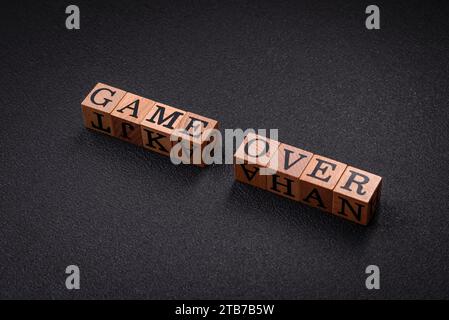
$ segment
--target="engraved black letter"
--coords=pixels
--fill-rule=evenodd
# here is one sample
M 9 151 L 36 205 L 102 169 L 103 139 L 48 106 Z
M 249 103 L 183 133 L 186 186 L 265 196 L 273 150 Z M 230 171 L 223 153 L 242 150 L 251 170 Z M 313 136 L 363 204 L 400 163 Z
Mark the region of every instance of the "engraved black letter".
M 98 127 L 92 120 L 91 123 L 92 127 L 99 130 L 109 133 L 111 132 L 111 131 L 110 127 L 104 128 L 103 125 L 102 119 L 103 115 L 99 113 L 95 112 L 92 112 L 97 115 Z
M 321 159 L 317 159 L 317 164 L 311 174 L 307 174 L 307 176 L 313 177 L 317 179 L 321 180 L 325 182 L 328 182 L 331 177 L 330 175 L 325 178 L 323 178 L 316 176 L 317 172 L 319 171 L 324 175 L 326 172 L 328 168 L 329 167 L 322 167 L 321 165 L 324 163 L 329 165 L 330 167 L 331 165 L 332 170 L 335 170 L 336 166 L 336 164 Z
M 129 123 L 123 122 L 122 123 L 122 132 L 121 136 L 124 138 L 129 139 L 130 137 L 128 135 L 128 128 L 132 131 L 134 130 L 134 126 Z
M 272 174 L 272 185 L 271 189 L 277 192 L 282 192 L 276 188 L 279 185 L 286 187 L 287 191 L 283 194 L 293 197 L 295 196 L 292 193 L 292 184 L 294 181 L 287 178 L 283 178 L 286 180 L 286 184 L 278 182 L 279 175 L 274 174 L 273 176 Z
M 244 164 L 240 164 L 248 181 L 251 181 L 256 175 L 259 171 L 259 169 L 258 167 L 254 167 L 255 170 L 253 171 L 248 170 Z
M 191 128 L 195 128 L 195 132 L 196 131 L 198 131 L 198 132 L 197 136 L 190 133 L 188 134 L 193 137 L 197 137 L 201 135 L 202 130 L 200 131 L 198 130 L 202 127 L 198 128 L 197 128 L 200 124 L 203 128 L 207 127 L 208 123 L 209 122 L 205 121 L 191 117 L 190 119 L 191 119 L 188 125 L 187 125 L 185 129 L 188 133 Z M 195 123 L 195 127 L 194 126 Z
M 163 126 L 170 129 L 174 129 L 173 125 L 179 116 L 183 115 L 183 113 L 178 111 L 175 111 L 170 115 L 165 118 L 164 117 L 165 112 L 165 108 L 161 106 L 157 105 L 156 106 L 158 109 L 148 121 L 156 124 L 155 119 L 157 115 L 159 115 L 158 119 L 157 124 L 160 125 L 165 122 L 168 121 L 170 122 L 168 124 L 164 124 Z
M 347 200 L 343 198 L 339 197 L 337 198 L 341 199 L 341 207 L 337 214 L 340 214 L 346 216 L 348 215 L 345 212 L 345 207 L 347 206 L 355 218 L 359 221 L 361 220 L 362 211 L 363 205 L 357 203 L 356 205 L 358 206 L 357 211 L 357 213 L 354 209 L 350 204 L 348 200 Z
M 306 198 L 303 199 L 303 201 L 308 202 L 310 203 L 309 198 L 316 199 L 314 200 L 318 201 L 318 207 L 324 208 L 324 209 L 326 208 L 323 203 L 318 191 L 318 189 L 314 188 L 309 194 Z
M 139 101 L 138 99 L 133 102 L 132 102 L 126 106 L 125 106 L 122 108 L 117 110 L 117 112 L 123 113 L 123 110 L 127 109 L 131 109 L 133 113 L 131 115 L 132 117 L 137 118 L 138 118 L 138 113 Z M 134 105 L 132 108 L 131 105 Z
M 352 191 L 350 188 L 350 187 L 352 183 L 356 183 L 357 185 L 357 192 L 359 195 L 363 195 L 366 194 L 366 191 L 363 191 L 363 184 L 365 184 L 369 182 L 369 177 L 360 173 L 355 172 L 351 170 L 348 170 L 352 173 L 351 174 L 344 186 L 340 187 L 345 190 Z M 363 178 L 363 181 L 357 181 L 354 179 L 358 176 L 359 176 Z
M 144 130 L 147 134 L 148 138 L 148 142 L 149 143 L 145 144 L 151 148 L 156 149 L 158 148 L 152 143 L 154 142 L 159 146 L 159 150 L 163 151 L 164 152 L 169 152 L 158 140 L 165 137 L 164 135 L 144 129 Z M 154 138 L 153 134 L 156 135 Z
M 112 95 L 113 97 L 116 92 L 117 91 L 113 91 L 107 88 L 101 88 L 92 93 L 90 99 L 93 104 L 101 106 L 106 107 L 107 104 L 112 101 L 112 100 L 104 98 L 104 101 L 101 103 L 96 102 L 95 99 L 96 95 L 101 91 L 107 91 L 111 93 L 111 97 Z
M 260 157 L 264 154 L 266 154 L 269 150 L 269 143 L 266 141 L 267 140 L 254 138 L 246 143 L 244 149 L 245 154 L 246 154 L 252 157 Z M 249 148 L 252 143 L 257 142 L 255 141 L 260 142 L 258 141 L 262 142 L 262 140 L 265 144 L 265 147 L 263 151 L 262 149 L 262 153 L 260 153 L 257 155 L 253 155 L 249 154 Z
M 301 160 L 307 156 L 305 155 L 301 154 L 297 154 L 299 155 L 299 158 L 291 163 L 292 164 L 289 164 L 290 154 L 294 153 L 293 152 L 293 151 L 287 149 L 283 149 L 285 150 L 285 156 L 284 169 L 287 170 L 293 166 L 294 165 Z

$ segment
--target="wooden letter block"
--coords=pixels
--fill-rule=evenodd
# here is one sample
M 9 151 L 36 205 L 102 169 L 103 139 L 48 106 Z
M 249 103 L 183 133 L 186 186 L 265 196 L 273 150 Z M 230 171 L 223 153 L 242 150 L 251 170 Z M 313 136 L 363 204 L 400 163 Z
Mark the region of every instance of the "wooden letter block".
M 144 117 L 150 110 L 154 106 L 155 102 L 151 100 L 129 93 L 126 94 L 111 114 L 114 136 L 125 141 L 141 146 L 142 146 L 142 139 L 140 123 L 141 123 Z
M 334 189 L 333 196 L 333 208 L 332 213 L 339 216 L 363 225 L 367 225 L 373 216 L 379 202 L 382 178 L 381 177 L 365 171 L 352 167 L 348 166 Z
M 125 91 L 112 87 L 102 83 L 98 83 L 81 104 L 85 127 L 110 135 L 114 135 L 111 116 L 112 112 L 117 105 L 125 95 Z
M 175 129 L 179 124 L 186 113 L 185 111 L 163 104 L 156 102 L 140 124 L 141 124 L 141 128 L 143 144 L 144 147 L 153 151 L 169 156 L 173 144 L 170 140 L 170 137 Z
M 317 155 L 314 155 L 309 163 L 301 175 L 300 180 L 300 196 L 299 200 L 304 203 L 313 207 L 316 207 L 331 213 L 332 211 L 333 190 L 345 170 L 347 165 L 334 160 Z
M 267 177 L 267 190 L 277 194 L 294 200 L 299 201 L 300 197 L 300 185 L 299 180 L 302 173 L 314 155 L 310 152 L 285 144 L 281 143 L 275 154 L 270 161 L 268 167 L 274 170 L 276 172 L 272 175 Z
M 246 183 L 263 189 L 267 189 L 268 164 L 272 156 L 275 154 L 279 147 L 280 143 L 277 141 L 269 139 L 263 136 L 257 135 L 253 133 L 248 133 L 234 155 L 234 160 L 235 180 Z M 265 169 L 265 175 L 260 169 Z
M 214 129 L 218 129 L 218 122 L 215 120 L 189 112 L 188 111 L 176 128 L 182 130 L 174 134 L 178 137 L 178 141 L 183 141 L 182 148 L 178 154 L 179 158 L 182 158 L 181 152 L 187 154 L 190 159 L 190 163 L 203 167 L 204 167 L 204 162 L 202 156 L 203 149 L 214 140 L 211 136 L 209 130 Z M 188 147 L 186 151 L 185 145 Z

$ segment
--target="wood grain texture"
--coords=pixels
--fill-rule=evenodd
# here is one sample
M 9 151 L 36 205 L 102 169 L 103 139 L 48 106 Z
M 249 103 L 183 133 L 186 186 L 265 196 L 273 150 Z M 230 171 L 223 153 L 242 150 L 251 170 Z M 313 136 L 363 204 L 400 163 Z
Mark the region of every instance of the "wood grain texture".
M 176 128 L 182 120 L 186 113 L 185 111 L 157 102 L 156 102 L 149 112 L 145 116 L 141 123 L 140 122 L 141 127 L 143 146 L 150 150 L 169 156 L 173 143 L 170 141 L 170 137 Z
M 333 189 L 342 175 L 347 166 L 346 164 L 339 162 L 335 160 L 318 155 L 314 155 L 306 167 L 301 175 L 299 189 L 300 187 L 300 198 L 298 200 L 310 206 L 315 207 L 328 212 L 332 212 Z
M 143 145 L 142 139 L 141 128 L 140 124 L 144 118 L 155 104 L 154 100 L 147 99 L 137 95 L 128 92 L 122 99 L 111 113 L 112 124 L 114 136 L 122 140 L 141 146 Z
M 267 189 L 267 177 L 270 175 L 261 174 L 261 169 L 268 169 L 268 164 L 272 156 L 275 154 L 279 147 L 280 143 L 274 140 L 252 133 L 248 133 L 234 155 L 234 168 L 235 180 L 255 186 L 262 189 Z
M 202 158 L 202 153 L 204 149 L 209 143 L 213 143 L 214 137 L 210 135 L 210 130 L 214 129 L 218 129 L 219 125 L 218 121 L 207 117 L 190 112 L 187 112 L 186 114 L 179 123 L 176 128 L 177 129 L 174 135 L 178 138 L 178 142 L 182 142 L 183 146 L 178 153 L 178 158 L 189 157 L 189 162 L 202 167 L 206 166 Z
M 348 166 L 335 187 L 333 191 L 333 204 L 332 213 L 338 216 L 366 226 L 373 216 L 375 212 L 379 202 L 381 191 L 382 178 L 379 176 L 359 169 L 354 167 Z
M 90 93 L 85 98 L 82 102 L 81 105 L 83 116 L 84 124 L 87 128 L 110 135 L 114 135 L 114 131 L 112 123 L 111 113 L 125 95 L 126 91 L 101 83 L 97 83 Z
M 278 149 L 267 165 L 276 172 L 272 175 L 267 177 L 267 190 L 284 197 L 299 201 L 300 197 L 300 186 L 299 179 L 302 173 L 313 156 L 313 153 L 282 143 L 281 143 Z

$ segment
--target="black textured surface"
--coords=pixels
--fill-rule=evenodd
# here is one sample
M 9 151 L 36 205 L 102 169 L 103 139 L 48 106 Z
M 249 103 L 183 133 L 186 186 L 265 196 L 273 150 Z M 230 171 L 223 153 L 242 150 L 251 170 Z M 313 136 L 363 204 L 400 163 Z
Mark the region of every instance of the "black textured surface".
M 65 3 L 22 3 L 2 10 L 0 64 L 1 139 L 0 172 L 0 298 L 432 298 L 449 298 L 448 113 L 448 88 L 449 12 L 441 2 L 376 2 L 381 8 L 381 31 L 367 31 L 364 26 L 366 2 L 296 0 L 275 2 L 259 1 L 207 1 L 94 3 L 77 1 L 81 11 L 81 31 L 65 30 Z M 205 169 L 173 166 L 169 159 L 83 128 L 80 101 L 98 81 L 220 120 L 221 128 L 280 128 L 280 140 L 384 176 L 382 203 L 375 221 L 366 228 L 330 216 L 322 212 L 233 181 L 231 166 L 215 166 Z M 65 266 L 76 263 L 82 270 L 81 291 L 65 290 Z M 366 291 L 364 269 L 371 263 L 381 268 L 381 291 Z

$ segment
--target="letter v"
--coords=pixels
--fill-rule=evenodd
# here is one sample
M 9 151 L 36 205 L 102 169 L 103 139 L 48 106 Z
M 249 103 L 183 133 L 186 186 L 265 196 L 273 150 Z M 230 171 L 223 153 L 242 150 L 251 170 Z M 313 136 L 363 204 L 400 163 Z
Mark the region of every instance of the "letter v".
M 249 182 L 250 181 L 256 176 L 256 175 L 259 171 L 259 168 L 257 167 L 256 166 L 254 171 L 252 171 L 247 169 L 245 164 L 240 164 L 245 175 Z
M 292 164 L 289 164 L 290 154 L 294 153 L 293 152 L 293 151 L 286 149 L 284 149 L 285 153 L 285 156 L 284 169 L 287 170 L 304 158 L 307 156 L 305 155 L 301 154 L 297 154 L 299 155 L 299 158 L 291 163 Z

